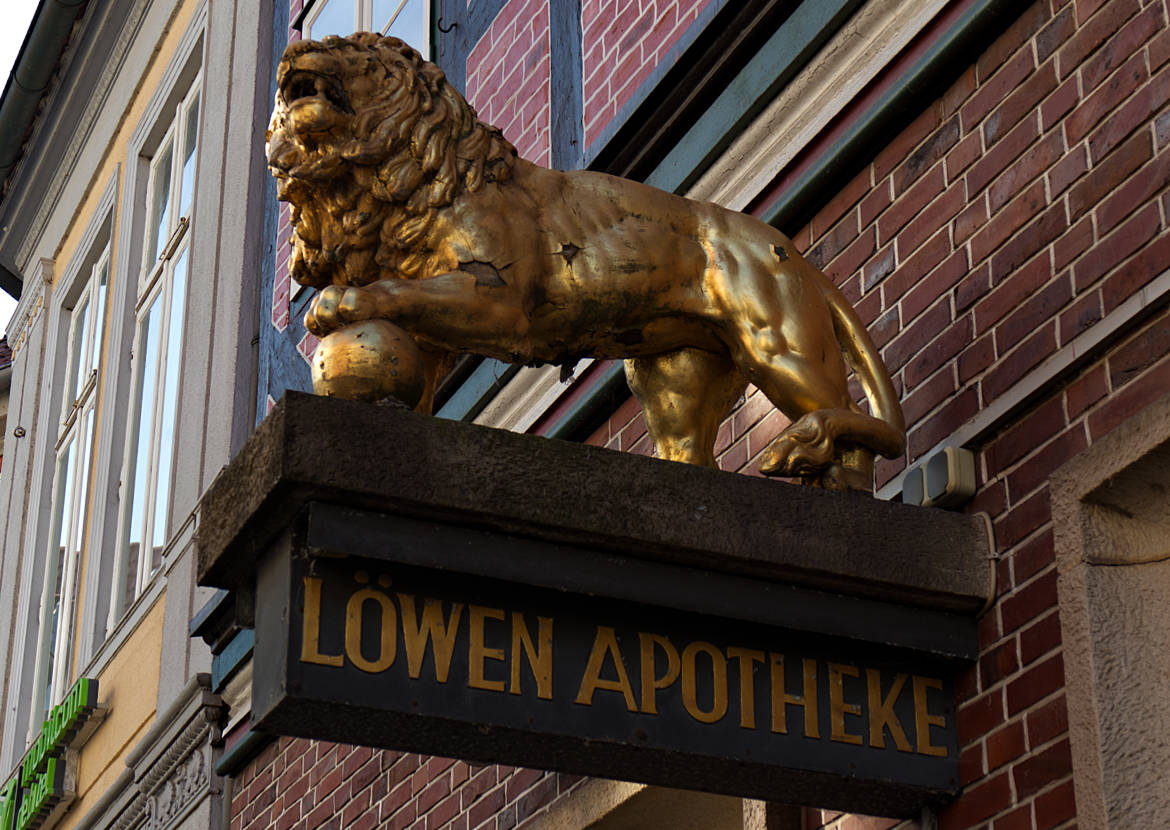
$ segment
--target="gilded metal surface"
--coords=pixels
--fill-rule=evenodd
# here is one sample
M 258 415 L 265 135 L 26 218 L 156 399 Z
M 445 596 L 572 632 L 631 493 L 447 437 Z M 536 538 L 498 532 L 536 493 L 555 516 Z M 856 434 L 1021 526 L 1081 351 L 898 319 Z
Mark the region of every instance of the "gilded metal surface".
M 385 318 L 406 329 L 426 352 L 431 386 L 445 356 L 465 351 L 526 364 L 571 362 L 586 356 L 623 359 L 660 457 L 715 466 L 712 446 L 719 423 L 750 380 L 793 422 L 765 451 L 760 470 L 838 489 L 870 489 L 873 453 L 896 457 L 904 447 L 904 421 L 894 388 L 863 325 L 839 291 L 777 230 L 751 217 L 600 173 L 551 171 L 523 161 L 498 129 L 483 124 L 435 66 L 396 39 L 366 34 L 290 44 L 277 71 L 279 89 L 268 135 L 267 156 L 282 199 L 292 203 L 294 279 L 322 289 L 305 319 L 308 328 L 322 337 L 357 322 Z M 850 399 L 845 362 L 857 372 L 874 414 L 866 414 Z
M 387 398 L 394 398 L 414 409 L 422 400 L 426 380 L 423 354 L 407 332 L 387 320 L 372 319 L 345 326 L 326 335 L 315 351 L 311 366 L 313 389 L 316 394 L 355 400 L 377 401 Z

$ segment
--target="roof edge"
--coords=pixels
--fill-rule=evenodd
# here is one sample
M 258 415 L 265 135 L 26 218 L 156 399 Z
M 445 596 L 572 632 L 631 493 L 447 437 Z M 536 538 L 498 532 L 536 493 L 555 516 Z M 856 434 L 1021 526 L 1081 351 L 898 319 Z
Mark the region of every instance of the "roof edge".
M 86 0 L 42 0 L 34 16 L 0 100 L 0 181 L 5 181 L 22 156 L 22 149 L 30 127 L 36 118 L 40 102 L 47 90 L 60 59 L 69 41 L 73 27 L 84 11 Z

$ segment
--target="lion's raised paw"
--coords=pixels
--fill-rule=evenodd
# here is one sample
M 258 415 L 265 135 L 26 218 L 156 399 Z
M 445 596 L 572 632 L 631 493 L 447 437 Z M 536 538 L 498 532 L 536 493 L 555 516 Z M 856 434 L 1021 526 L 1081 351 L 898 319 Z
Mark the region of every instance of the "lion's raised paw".
M 313 301 L 305 318 L 306 329 L 319 337 L 323 337 L 336 330 L 349 324 L 379 317 L 378 298 L 367 289 L 361 287 L 329 286 L 321 291 Z

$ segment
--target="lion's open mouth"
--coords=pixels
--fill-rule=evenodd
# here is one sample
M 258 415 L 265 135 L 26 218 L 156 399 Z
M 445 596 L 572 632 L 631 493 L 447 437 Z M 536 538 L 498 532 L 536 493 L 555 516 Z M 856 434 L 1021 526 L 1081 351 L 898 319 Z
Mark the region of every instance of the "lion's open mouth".
M 312 71 L 300 69 L 292 71 L 281 80 L 280 95 L 286 105 L 291 111 L 301 105 L 312 105 L 317 106 L 324 103 L 339 113 L 352 115 L 353 111 L 344 88 L 337 80 Z

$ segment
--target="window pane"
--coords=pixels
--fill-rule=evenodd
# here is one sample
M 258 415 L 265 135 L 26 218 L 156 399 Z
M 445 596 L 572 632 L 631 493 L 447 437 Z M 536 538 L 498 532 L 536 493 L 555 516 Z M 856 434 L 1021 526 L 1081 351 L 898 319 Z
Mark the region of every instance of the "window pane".
M 426 3 L 422 0 L 406 0 L 405 4 L 385 34 L 402 39 L 423 53 L 423 57 L 427 59 L 426 48 L 429 22 L 426 12 Z M 399 0 L 375 0 L 375 24 L 380 30 L 385 27 L 391 16 L 398 7 Z
M 70 440 L 65 446 L 59 458 L 57 473 L 59 499 L 55 507 L 54 534 L 57 547 L 57 558 L 58 564 L 67 549 L 70 532 L 69 523 L 70 506 L 72 499 L 74 472 L 74 448 L 75 440 Z M 59 599 L 60 577 L 60 567 L 55 568 L 57 588 L 54 594 L 54 600 Z
M 381 32 L 386 28 L 395 12 L 397 12 L 400 6 L 404 4 L 404 0 L 373 0 L 372 12 L 373 28 L 376 31 Z M 411 0 L 405 0 L 405 4 L 410 4 Z
M 84 519 L 88 514 L 86 503 L 88 495 L 90 468 L 93 455 L 94 427 L 94 409 L 91 405 L 86 412 L 84 427 L 81 437 L 83 444 L 82 464 L 78 472 L 77 484 L 79 495 L 74 523 L 73 542 L 72 550 L 79 553 L 83 544 Z
M 93 301 L 94 309 L 92 346 L 90 352 L 90 372 L 95 371 L 99 368 L 104 325 L 108 268 L 108 260 L 103 260 L 98 269 L 93 290 Z
M 69 399 L 62 402 L 63 410 L 63 416 L 68 414 L 68 407 L 79 397 L 87 372 L 85 354 L 90 314 L 90 305 L 88 295 L 80 300 L 72 313 L 72 341 L 70 345 L 70 365 L 68 377 L 72 377 L 71 393 Z
M 83 428 L 69 444 L 69 459 L 64 473 L 68 478 L 66 493 L 75 493 L 73 500 L 64 502 L 59 571 L 57 578 L 58 588 L 54 613 L 55 641 L 53 648 L 54 655 L 50 693 L 51 702 L 59 701 L 63 697 L 70 679 L 70 664 L 74 634 L 73 628 L 78 590 L 77 577 L 84 534 L 94 422 L 94 411 L 91 406 L 85 413 Z
M 307 37 L 319 40 L 328 35 L 338 35 L 345 36 L 355 32 L 355 21 L 353 0 L 318 0 L 318 5 L 322 6 L 321 10 L 313 19 Z
M 181 345 L 184 316 L 187 253 L 185 249 L 175 266 L 169 314 L 166 346 L 165 373 L 163 383 L 158 473 L 154 508 L 151 573 L 161 564 L 161 553 L 167 538 L 167 512 L 174 452 Z
M 162 253 L 168 240 L 170 221 L 170 212 L 169 195 L 171 180 L 172 158 L 172 145 L 169 141 L 161 152 L 152 174 L 151 183 L 151 215 L 153 219 L 150 229 L 150 238 L 147 250 L 152 253 L 152 261 L 156 261 Z
M 127 579 L 131 588 L 130 599 L 136 594 L 140 556 L 145 539 L 151 456 L 151 438 L 153 434 L 159 354 L 160 328 L 158 320 L 161 306 L 160 299 L 158 295 L 151 303 L 143 322 L 137 352 L 142 358 L 136 373 L 138 410 L 135 430 L 132 426 L 129 468 L 134 470 L 127 498 L 130 508 L 128 532 L 124 554 L 128 560 Z
M 180 216 L 188 216 L 193 193 L 196 140 L 197 139 L 199 108 L 199 99 L 197 94 L 187 109 L 185 136 L 183 142 L 183 160 L 180 199 Z
M 45 590 L 42 599 L 42 653 L 38 661 L 41 668 L 39 703 L 42 707 L 42 716 L 52 705 L 52 676 L 56 653 L 57 632 L 64 566 L 70 532 L 69 521 L 74 471 L 74 440 L 66 442 L 58 458 L 55 481 L 56 498 L 54 503 L 49 556 L 46 561 Z

